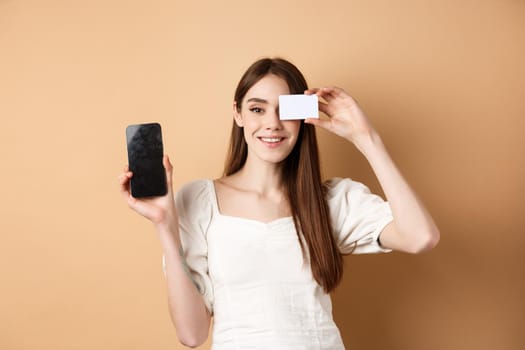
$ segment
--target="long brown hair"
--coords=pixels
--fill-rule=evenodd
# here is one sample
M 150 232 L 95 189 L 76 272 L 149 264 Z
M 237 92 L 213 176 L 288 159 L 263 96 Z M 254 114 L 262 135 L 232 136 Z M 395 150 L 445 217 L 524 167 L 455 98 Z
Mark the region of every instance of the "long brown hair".
M 313 277 L 327 294 L 339 284 L 342 277 L 343 269 L 343 259 L 333 236 L 326 199 L 326 187 L 322 184 L 315 126 L 302 122 L 296 144 L 288 157 L 283 161 L 281 178 L 291 210 L 303 256 L 304 262 L 309 257 Z M 252 64 L 241 78 L 236 89 L 234 97 L 238 111 L 240 112 L 243 99 L 249 89 L 266 75 L 271 74 L 277 75 L 286 81 L 291 94 L 303 94 L 308 87 L 304 77 L 297 67 L 288 61 L 280 58 L 263 58 Z M 243 129 L 233 122 L 229 150 L 224 169 L 224 175 L 228 176 L 237 172 L 243 167 L 246 161 L 248 152 L 247 147 L 243 134 Z M 305 244 L 309 250 L 305 252 Z M 301 236 L 302 231 L 304 242 Z

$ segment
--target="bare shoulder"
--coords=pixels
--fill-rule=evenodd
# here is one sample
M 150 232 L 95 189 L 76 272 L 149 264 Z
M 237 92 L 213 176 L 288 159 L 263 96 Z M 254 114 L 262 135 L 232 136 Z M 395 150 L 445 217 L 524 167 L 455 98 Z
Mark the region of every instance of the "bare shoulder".
M 213 182 L 217 195 L 225 194 L 228 196 L 239 194 L 243 192 L 238 186 L 236 179 L 234 175 L 229 175 L 231 176 L 226 176 L 219 178 L 213 180 Z

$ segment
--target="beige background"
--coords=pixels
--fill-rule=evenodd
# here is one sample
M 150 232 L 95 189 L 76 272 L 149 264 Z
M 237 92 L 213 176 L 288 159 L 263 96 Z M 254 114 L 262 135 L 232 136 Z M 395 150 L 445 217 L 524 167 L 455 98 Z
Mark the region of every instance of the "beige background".
M 244 69 L 258 57 L 281 55 L 300 66 L 311 86 L 340 85 L 356 97 L 383 138 L 396 163 L 432 213 L 443 235 L 438 248 L 423 255 L 391 254 L 347 257 L 344 283 L 333 296 L 335 318 L 348 349 L 416 350 L 421 349 L 525 349 L 525 283 L 523 273 L 525 163 L 523 159 L 525 122 L 525 2 L 517 0 L 467 1 L 440 0 L 426 1 L 217 1 L 34 1 L 0 0 L 0 115 L 1 119 L 0 206 L 0 349 L 181 349 L 168 315 L 160 246 L 151 224 L 128 209 L 118 192 L 117 177 L 126 162 L 125 125 L 155 120 L 163 125 L 165 148 L 174 163 L 176 187 L 191 179 L 220 176 L 229 135 L 233 90 Z M 320 145 L 325 176 L 351 176 L 382 195 L 381 189 L 365 158 L 349 143 L 320 131 Z

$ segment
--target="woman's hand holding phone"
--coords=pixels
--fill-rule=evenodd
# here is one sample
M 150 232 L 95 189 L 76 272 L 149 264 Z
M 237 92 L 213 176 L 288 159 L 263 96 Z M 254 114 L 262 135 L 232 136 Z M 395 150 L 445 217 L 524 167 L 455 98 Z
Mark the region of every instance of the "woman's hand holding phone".
M 130 180 L 133 175 L 128 166 L 124 167 L 124 172 L 118 177 L 120 186 L 120 191 L 123 197 L 127 202 L 129 207 L 148 219 L 157 227 L 174 227 L 171 225 L 177 225 L 177 216 L 175 207 L 173 190 L 172 185 L 172 181 L 173 167 L 167 155 L 163 155 L 163 165 L 166 171 L 167 191 L 166 195 L 154 197 L 136 198 L 131 195 L 130 188 Z

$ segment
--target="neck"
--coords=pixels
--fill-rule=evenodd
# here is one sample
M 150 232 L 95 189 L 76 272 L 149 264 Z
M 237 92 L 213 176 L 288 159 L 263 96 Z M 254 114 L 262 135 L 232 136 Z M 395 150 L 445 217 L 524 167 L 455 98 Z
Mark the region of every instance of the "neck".
M 238 182 L 241 186 L 263 195 L 274 194 L 277 192 L 282 192 L 281 170 L 279 164 L 275 164 L 262 161 L 259 159 L 254 159 L 248 155 L 246 162 L 243 167 L 236 174 Z

